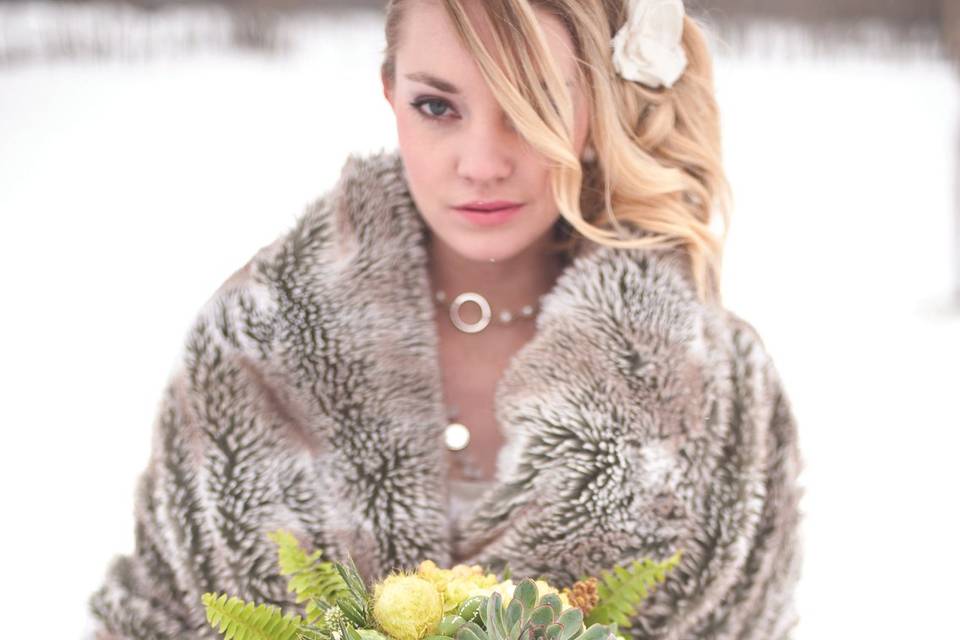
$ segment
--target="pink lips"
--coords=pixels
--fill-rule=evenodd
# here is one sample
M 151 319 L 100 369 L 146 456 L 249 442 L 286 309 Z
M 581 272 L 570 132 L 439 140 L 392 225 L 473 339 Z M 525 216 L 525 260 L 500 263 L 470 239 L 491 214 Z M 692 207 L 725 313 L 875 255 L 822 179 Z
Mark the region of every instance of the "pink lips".
M 488 226 L 501 224 L 513 218 L 522 208 L 523 204 L 510 201 L 499 200 L 495 201 L 473 201 L 453 208 L 472 223 L 479 226 Z
M 498 200 L 496 201 L 476 201 L 460 205 L 454 208 L 465 210 L 488 212 L 504 209 L 514 208 L 521 206 L 520 203 L 510 201 Z

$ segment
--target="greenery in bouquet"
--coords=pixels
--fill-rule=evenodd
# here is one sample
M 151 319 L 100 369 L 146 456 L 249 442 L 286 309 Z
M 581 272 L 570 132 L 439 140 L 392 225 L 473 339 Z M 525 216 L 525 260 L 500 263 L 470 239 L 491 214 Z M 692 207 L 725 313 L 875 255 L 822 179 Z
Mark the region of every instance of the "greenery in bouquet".
M 559 590 L 542 579 L 525 578 L 514 583 L 508 566 L 500 577 L 476 565 L 458 565 L 444 570 L 430 560 L 423 561 L 414 572 L 393 572 L 368 589 L 349 556 L 346 563 L 323 561 L 320 549 L 308 554 L 290 532 L 278 531 L 268 535 L 277 544 L 279 567 L 303 612 L 285 612 L 275 605 L 249 603 L 226 594 L 207 593 L 202 596 L 208 622 L 228 640 L 624 640 L 618 629 L 628 629 L 637 606 L 679 561 L 681 550 L 660 564 L 646 559 L 578 580 L 571 588 Z

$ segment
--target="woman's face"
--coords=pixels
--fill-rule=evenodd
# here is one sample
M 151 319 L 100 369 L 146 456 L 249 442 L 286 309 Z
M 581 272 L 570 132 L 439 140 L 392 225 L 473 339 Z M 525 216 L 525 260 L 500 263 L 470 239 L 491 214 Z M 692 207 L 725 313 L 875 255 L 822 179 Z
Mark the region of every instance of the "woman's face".
M 397 48 L 393 83 L 385 81 L 383 90 L 395 113 L 400 151 L 413 199 L 432 234 L 467 259 L 504 261 L 534 246 L 544 246 L 560 213 L 550 190 L 548 170 L 545 159 L 515 131 L 484 80 L 476 63 L 462 44 L 442 5 L 434 0 L 412 0 L 406 3 Z M 582 87 L 578 86 L 572 39 L 558 19 L 540 11 L 536 12 L 556 61 L 573 93 L 575 114 L 575 148 L 578 156 L 585 142 L 588 125 L 587 101 Z M 460 209 L 465 205 L 493 205 L 497 203 L 515 203 L 521 206 L 498 214 L 467 213 Z M 465 3 L 469 16 L 490 51 L 489 27 L 482 23 L 477 0 Z

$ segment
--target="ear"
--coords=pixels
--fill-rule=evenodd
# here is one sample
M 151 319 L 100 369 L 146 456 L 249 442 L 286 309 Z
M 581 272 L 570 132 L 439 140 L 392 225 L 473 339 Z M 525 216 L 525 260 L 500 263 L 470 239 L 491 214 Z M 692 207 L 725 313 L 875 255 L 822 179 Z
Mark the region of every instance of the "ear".
M 392 109 L 394 108 L 393 91 L 393 86 L 392 81 L 381 74 L 381 79 L 383 95 L 386 100 L 390 105 Z

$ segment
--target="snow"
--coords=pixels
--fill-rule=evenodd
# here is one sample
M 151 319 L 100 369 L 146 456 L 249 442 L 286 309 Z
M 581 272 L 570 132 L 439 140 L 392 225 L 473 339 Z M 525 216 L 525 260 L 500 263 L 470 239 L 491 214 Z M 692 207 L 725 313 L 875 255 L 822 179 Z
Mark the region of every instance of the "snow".
M 349 18 L 300 20 L 285 31 L 296 45 L 286 57 L 212 47 L 160 55 L 42 61 L 0 67 L 0 197 L 3 355 L 0 374 L 9 439 L 0 452 L 7 608 L 6 636 L 27 636 L 26 620 L 59 630 L 88 629 L 85 598 L 98 586 L 111 555 L 132 551 L 134 481 L 146 463 L 154 414 L 190 323 L 212 291 L 259 248 L 290 227 L 306 205 L 333 183 L 347 154 L 394 148 L 397 137 L 377 80 L 382 38 L 379 16 L 361 13 Z M 958 562 L 958 378 L 960 371 L 960 314 L 947 304 L 952 286 L 958 109 L 957 72 L 933 56 L 867 56 L 850 53 L 789 59 L 757 50 L 720 47 L 715 66 L 724 127 L 725 159 L 736 198 L 724 273 L 725 304 L 756 326 L 778 367 L 798 420 L 803 457 L 805 566 L 797 600 L 801 621 L 795 637 L 941 637 L 950 626 Z M 30 30 L 83 20 L 30 4 Z M 34 47 L 24 22 L 14 24 L 9 12 L 1 33 Z M 179 34 L 193 17 L 179 15 L 158 32 Z

